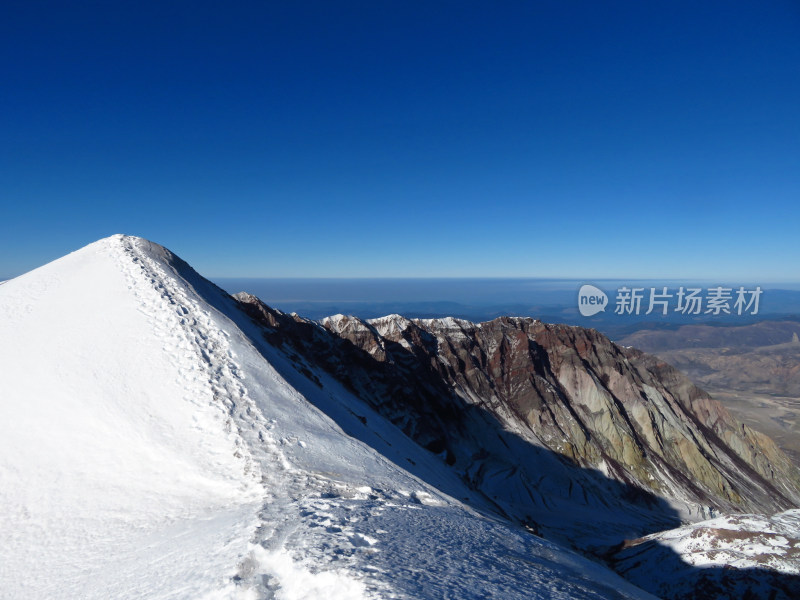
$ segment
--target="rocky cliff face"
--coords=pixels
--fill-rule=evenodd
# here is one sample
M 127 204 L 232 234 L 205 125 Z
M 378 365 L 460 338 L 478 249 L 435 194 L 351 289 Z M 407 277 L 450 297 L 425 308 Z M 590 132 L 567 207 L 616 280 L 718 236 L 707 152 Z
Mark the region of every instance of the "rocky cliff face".
M 735 417 L 771 437 L 794 461 L 794 465 L 800 465 L 800 342 L 798 336 L 800 321 L 764 321 L 739 327 L 694 325 L 681 327 L 676 330 L 642 330 L 623 338 L 622 343 L 636 347 L 655 355 L 678 368 L 699 386 L 724 403 Z
M 712 516 L 715 511 L 777 512 L 800 504 L 800 474 L 768 438 L 735 421 L 728 412 L 669 365 L 637 350 L 619 347 L 594 330 L 546 324 L 528 318 L 501 318 L 478 324 L 455 319 L 409 320 L 397 315 L 367 321 L 339 315 L 325 319 L 319 324 L 269 308 L 252 296 L 238 295 L 242 307 L 263 326 L 266 339 L 289 354 L 299 369 L 314 379 L 321 370 L 334 377 L 413 439 L 447 462 L 469 484 L 493 502 L 499 512 L 528 524 L 535 531 L 574 541 L 582 537 L 608 540 L 676 526 L 682 517 Z

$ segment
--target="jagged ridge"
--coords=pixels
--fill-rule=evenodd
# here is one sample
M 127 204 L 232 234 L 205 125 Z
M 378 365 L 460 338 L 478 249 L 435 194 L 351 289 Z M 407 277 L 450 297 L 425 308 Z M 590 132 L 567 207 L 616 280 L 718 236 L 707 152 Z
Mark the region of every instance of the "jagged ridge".
M 424 447 L 441 455 L 474 488 L 483 491 L 505 513 L 547 533 L 556 527 L 546 512 L 559 512 L 553 505 L 628 506 L 653 518 L 641 517 L 639 529 L 658 528 L 658 514 L 671 513 L 657 502 L 661 498 L 677 509 L 674 519 L 708 517 L 718 512 L 744 511 L 774 513 L 800 503 L 800 475 L 772 441 L 737 421 L 719 404 L 669 365 L 634 349 L 617 346 L 595 330 L 547 324 L 528 318 L 501 318 L 479 324 L 457 319 L 410 320 L 397 315 L 367 321 L 339 315 L 325 319 L 319 324 L 269 308 L 254 297 L 241 293 L 237 298 L 252 317 L 262 323 L 269 341 L 287 349 L 310 377 L 318 366 L 337 378 Z M 499 441 L 487 439 L 486 430 L 495 432 Z M 557 528 L 564 535 L 570 528 L 561 522 Z M 596 518 L 588 511 L 585 520 Z

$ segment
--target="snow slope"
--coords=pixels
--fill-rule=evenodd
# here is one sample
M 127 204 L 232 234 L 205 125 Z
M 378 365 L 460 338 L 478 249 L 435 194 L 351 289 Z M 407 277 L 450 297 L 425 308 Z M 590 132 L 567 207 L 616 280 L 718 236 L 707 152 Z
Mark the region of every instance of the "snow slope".
M 369 598 L 566 598 L 649 597 L 607 569 L 511 526 L 473 511 L 395 465 L 386 456 L 349 436 L 277 373 L 264 356 L 272 356 L 234 301 L 165 249 L 140 238 L 114 235 L 0 286 L 0 589 L 4 598 Z M 386 427 L 386 445 L 411 443 Z M 325 389 L 312 390 L 317 406 L 324 406 Z M 408 447 L 399 454 L 406 456 L 425 452 Z M 274 360 L 292 360 L 274 353 Z
M 751 514 L 728 515 L 655 534 L 627 543 L 614 557 L 618 570 L 638 584 L 665 599 L 702 598 L 732 599 L 747 598 L 800 598 L 800 510 L 794 509 L 770 516 Z
M 0 577 L 4 597 L 198 596 L 225 588 L 256 525 L 255 510 L 263 494 L 258 471 L 236 431 L 227 426 L 226 408 L 216 400 L 209 365 L 200 359 L 198 345 L 179 324 L 181 318 L 176 310 L 165 310 L 158 289 L 139 276 L 119 237 L 95 244 L 4 284 L 0 296 L 0 387 L 3 405 L 0 420 Z

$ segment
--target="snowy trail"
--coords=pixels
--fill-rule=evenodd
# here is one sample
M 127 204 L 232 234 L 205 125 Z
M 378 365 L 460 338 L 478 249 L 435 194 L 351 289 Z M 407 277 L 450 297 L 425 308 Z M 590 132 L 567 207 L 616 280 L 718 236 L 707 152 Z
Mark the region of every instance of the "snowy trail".
M 0 577 L 4 598 L 210 597 L 307 598 L 315 589 L 340 590 L 333 598 L 369 598 L 359 578 L 343 572 L 345 564 L 315 574 L 293 561 L 290 543 L 304 545 L 307 536 L 296 533 L 321 521 L 314 501 L 334 488 L 327 477 L 294 467 L 286 458 L 285 447 L 298 437 L 276 430 L 276 415 L 285 421 L 297 413 L 302 398 L 266 366 L 243 335 L 198 295 L 144 239 L 113 236 L 4 285 L 0 305 L 2 339 L 15 341 L 0 348 L 2 398 L 0 484 Z M 288 404 L 283 412 L 266 419 L 248 391 L 248 383 L 268 404 L 270 397 Z M 260 381 L 246 381 L 233 346 L 260 367 Z M 346 528 L 327 528 L 325 549 L 351 545 Z M 58 577 L 23 576 L 33 564 L 46 564 Z M 35 356 L 42 370 L 27 363 Z
M 225 419 L 225 429 L 231 436 L 236 448 L 235 456 L 245 461 L 244 473 L 255 478 L 262 476 L 258 464 L 254 462 L 238 431 L 236 435 L 231 434 L 234 424 L 231 415 L 243 410 L 252 410 L 253 406 L 241 381 L 239 370 L 223 332 L 214 326 L 209 313 L 152 259 L 138 249 L 141 240 L 120 239 L 124 252 L 116 255 L 119 267 L 128 279 L 130 289 L 141 304 L 140 311 L 145 314 L 152 325 L 155 336 L 164 342 L 163 349 L 180 378 L 181 385 L 185 392 L 182 399 L 197 406 L 207 397 L 211 406 L 222 406 L 228 414 Z
M 256 598 L 278 598 L 311 597 L 318 592 L 334 599 L 372 598 L 358 578 L 345 571 L 348 560 L 325 573 L 313 573 L 292 560 L 298 553 L 290 549 L 290 541 L 301 548 L 307 545 L 307 535 L 296 532 L 322 526 L 326 539 L 316 543 L 328 553 L 340 557 L 353 547 L 347 526 L 336 527 L 329 525 L 323 509 L 329 506 L 327 502 L 316 503 L 315 499 L 336 494 L 339 487 L 324 476 L 312 474 L 292 466 L 281 449 L 288 439 L 276 440 L 273 430 L 277 419 L 267 419 L 249 395 L 246 381 L 227 334 L 219 325 L 220 315 L 211 315 L 215 311 L 187 289 L 175 275 L 164 270 L 163 262 L 151 256 L 153 248 L 146 240 L 125 237 L 121 242 L 125 251 L 119 258 L 119 266 L 131 280 L 131 287 L 140 296 L 150 295 L 150 289 L 155 290 L 160 298 L 156 307 L 150 299 L 142 299 L 160 337 L 170 330 L 179 341 L 164 348 L 178 358 L 174 363 L 187 387 L 187 400 L 197 396 L 197 387 L 207 387 L 215 402 L 222 404 L 228 412 L 227 427 L 236 430 L 237 451 L 246 460 L 246 471 L 258 475 L 264 496 L 247 556 L 242 560 L 236 578 L 239 589 Z M 267 371 L 269 388 L 295 402 L 301 400 L 276 373 Z M 240 350 L 256 352 L 246 340 L 239 338 Z M 374 582 L 371 587 L 375 589 L 385 587 Z

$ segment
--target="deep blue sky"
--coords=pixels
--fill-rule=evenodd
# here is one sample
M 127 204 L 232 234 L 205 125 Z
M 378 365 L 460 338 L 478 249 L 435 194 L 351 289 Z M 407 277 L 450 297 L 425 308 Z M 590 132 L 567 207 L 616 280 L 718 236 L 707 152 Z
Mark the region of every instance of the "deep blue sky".
M 5 0 L 0 11 L 0 277 L 16 275 L 96 239 L 122 231 L 166 244 L 207 276 L 478 276 L 704 278 L 733 280 L 800 280 L 800 1 L 706 2 L 277 2 L 40 2 Z

